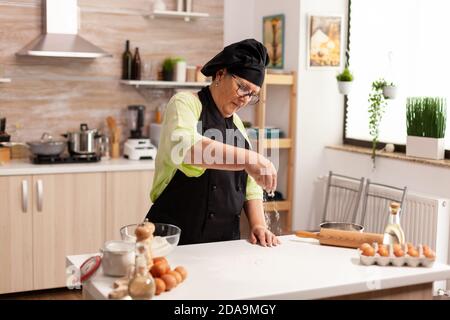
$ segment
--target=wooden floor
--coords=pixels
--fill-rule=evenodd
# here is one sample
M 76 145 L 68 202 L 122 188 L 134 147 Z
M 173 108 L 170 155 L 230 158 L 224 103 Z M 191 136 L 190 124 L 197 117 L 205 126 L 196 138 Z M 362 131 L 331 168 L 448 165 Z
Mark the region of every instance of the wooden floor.
M 58 288 L 60 289 L 55 289 L 35 291 L 24 292 L 11 294 L 6 294 L 0 295 L 0 300 L 6 300 L 4 299 L 13 300 L 82 300 L 82 295 L 81 290 L 70 290 L 66 288 Z

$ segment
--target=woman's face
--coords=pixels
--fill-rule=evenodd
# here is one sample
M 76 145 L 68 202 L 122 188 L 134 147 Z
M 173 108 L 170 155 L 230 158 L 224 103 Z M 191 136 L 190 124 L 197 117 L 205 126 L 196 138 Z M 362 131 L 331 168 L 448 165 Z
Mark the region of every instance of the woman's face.
M 219 72 L 213 84 L 213 87 L 218 80 L 218 88 L 219 94 L 216 103 L 220 110 L 223 116 L 227 118 L 231 116 L 241 108 L 248 104 L 253 99 L 252 96 L 259 96 L 260 87 L 244 79 L 230 73 L 223 69 L 222 73 Z

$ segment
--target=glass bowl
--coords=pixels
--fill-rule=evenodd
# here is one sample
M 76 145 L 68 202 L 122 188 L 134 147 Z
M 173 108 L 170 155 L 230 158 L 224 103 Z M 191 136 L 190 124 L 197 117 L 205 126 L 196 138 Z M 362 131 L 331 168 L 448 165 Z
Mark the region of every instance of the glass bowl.
M 152 243 L 152 254 L 154 258 L 159 257 L 164 257 L 171 253 L 175 248 L 178 244 L 180 238 L 181 230 L 180 228 L 174 225 L 161 223 L 153 223 L 155 226 L 155 230 L 153 234 L 154 237 Z M 136 242 L 135 230 L 138 224 L 133 224 L 129 225 L 123 226 L 120 230 L 122 240 L 130 242 Z

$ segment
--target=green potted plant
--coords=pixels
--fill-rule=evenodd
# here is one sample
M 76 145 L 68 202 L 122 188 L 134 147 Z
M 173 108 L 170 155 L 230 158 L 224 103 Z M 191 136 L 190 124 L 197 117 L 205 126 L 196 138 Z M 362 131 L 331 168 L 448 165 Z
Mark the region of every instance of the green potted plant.
M 338 89 L 340 93 L 345 95 L 349 94 L 350 91 L 352 86 L 353 80 L 353 75 L 350 71 L 348 67 L 349 66 L 346 66 L 343 71 L 336 76 L 336 78 L 338 82 Z
M 410 156 L 435 159 L 444 159 L 445 151 L 445 141 L 446 119 L 447 115 L 446 106 L 446 99 L 441 97 L 408 97 L 406 104 L 407 145 L 407 155 Z
M 373 161 L 373 166 L 375 167 L 376 148 L 378 143 L 379 133 L 379 126 L 381 122 L 387 103 L 383 94 L 383 89 L 387 82 L 383 79 L 379 79 L 372 83 L 372 89 L 369 95 L 369 99 L 368 100 L 370 104 L 368 109 L 369 115 L 369 132 L 372 137 L 372 153 L 371 157 Z
M 175 65 L 177 61 L 176 59 L 169 57 L 164 60 L 162 65 L 163 79 L 165 81 L 173 81 L 174 79 L 174 73 Z

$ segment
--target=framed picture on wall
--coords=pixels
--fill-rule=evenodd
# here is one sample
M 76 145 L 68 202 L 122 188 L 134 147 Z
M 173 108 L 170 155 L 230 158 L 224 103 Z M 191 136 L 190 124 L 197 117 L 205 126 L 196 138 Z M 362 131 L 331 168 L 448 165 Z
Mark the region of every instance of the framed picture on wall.
M 343 16 L 339 15 L 310 15 L 308 17 L 308 24 L 307 67 L 313 69 L 318 69 L 337 68 L 342 66 L 342 28 Z
M 267 16 L 263 17 L 263 43 L 267 49 L 269 57 L 269 63 L 267 67 L 269 69 L 284 69 L 284 44 L 285 22 L 285 18 L 284 14 L 280 14 L 276 15 Z

